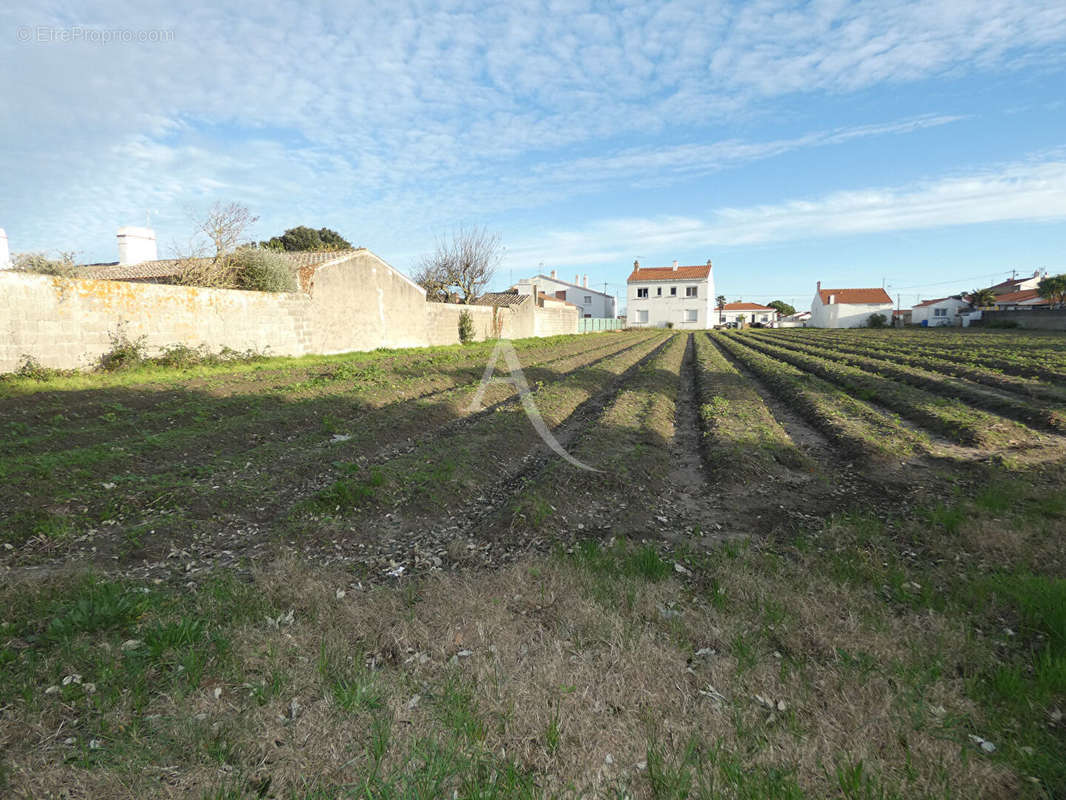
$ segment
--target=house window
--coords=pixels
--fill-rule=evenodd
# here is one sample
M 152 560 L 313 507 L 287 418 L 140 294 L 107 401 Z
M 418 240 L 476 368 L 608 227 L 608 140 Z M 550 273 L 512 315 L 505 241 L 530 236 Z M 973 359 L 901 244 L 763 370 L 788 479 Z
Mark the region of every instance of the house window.
M 698 287 L 694 286 L 689 286 L 691 287 L 686 287 L 686 297 L 692 298 L 698 296 Z
M 946 317 L 948 314 L 948 310 L 945 308 L 934 308 L 934 317 Z
M 698 322 L 698 309 L 686 309 L 685 312 L 685 322 Z
M 657 296 L 662 296 L 662 287 L 657 287 Z
M 637 288 L 637 298 L 648 298 L 648 288 Z
M 584 296 L 584 304 L 591 304 L 592 300 L 591 296 Z
M 637 310 L 636 313 L 636 323 L 648 323 L 648 318 L 649 312 L 646 310 Z
M 675 297 L 677 294 L 677 287 L 675 286 L 670 288 L 670 296 Z

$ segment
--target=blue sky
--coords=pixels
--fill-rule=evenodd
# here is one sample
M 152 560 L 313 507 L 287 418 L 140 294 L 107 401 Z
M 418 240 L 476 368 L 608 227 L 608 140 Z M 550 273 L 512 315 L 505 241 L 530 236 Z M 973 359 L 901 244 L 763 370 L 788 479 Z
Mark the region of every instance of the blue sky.
M 407 272 L 442 234 L 460 225 L 484 225 L 500 233 L 508 251 L 494 288 L 551 267 L 621 291 L 634 258 L 647 265 L 714 262 L 718 289 L 732 300 L 786 299 L 806 308 L 818 279 L 828 286 L 886 286 L 906 304 L 1034 270 L 1066 271 L 1066 7 L 1061 1 L 726 3 L 445 3 L 332 4 L 265 0 L 256 4 L 46 3 L 1 9 L 0 220 L 14 250 L 76 251 L 83 261 L 114 260 L 116 227 L 152 220 L 163 257 L 188 242 L 196 216 L 216 201 L 241 201 L 260 217 L 252 235 L 262 239 L 298 224 L 332 227 Z

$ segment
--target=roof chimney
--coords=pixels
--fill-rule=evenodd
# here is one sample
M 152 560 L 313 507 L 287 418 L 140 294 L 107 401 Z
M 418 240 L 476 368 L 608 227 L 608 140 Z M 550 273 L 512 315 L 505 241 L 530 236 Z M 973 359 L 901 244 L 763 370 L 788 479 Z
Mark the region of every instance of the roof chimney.
M 673 261 L 672 270 L 677 272 L 678 268 L 678 260 L 674 259 Z
M 155 231 L 147 227 L 125 226 L 118 229 L 117 235 L 120 265 L 134 265 L 149 261 L 157 260 L 157 245 Z
M 579 274 L 575 274 L 573 283 L 575 284 L 573 285 L 579 285 L 579 278 L 580 278 Z
M 589 279 L 587 274 L 586 273 L 583 277 L 583 287 L 588 288 L 589 284 Z
M 821 290 L 821 281 L 819 280 L 816 285 L 816 290 L 819 291 Z
M 550 272 L 550 276 L 552 279 L 556 279 L 557 275 L 557 270 L 553 269 Z
M 0 270 L 6 269 L 10 268 L 10 254 L 8 240 L 7 236 L 4 230 L 0 228 Z
M 633 263 L 634 269 L 639 269 L 640 265 L 639 264 L 639 260 L 635 260 Z
M 711 259 L 708 259 L 706 263 L 706 265 L 710 268 L 712 267 L 712 263 Z

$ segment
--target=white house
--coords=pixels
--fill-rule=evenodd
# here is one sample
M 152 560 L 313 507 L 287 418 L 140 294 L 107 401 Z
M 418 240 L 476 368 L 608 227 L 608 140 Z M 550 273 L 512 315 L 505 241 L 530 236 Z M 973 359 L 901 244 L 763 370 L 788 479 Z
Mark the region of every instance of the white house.
M 719 325 L 729 325 L 733 323 L 742 323 L 750 325 L 757 322 L 768 326 L 777 319 L 778 313 L 776 309 L 752 302 L 733 302 L 716 309 L 714 324 Z
M 931 327 L 936 326 L 952 326 L 956 325 L 959 314 L 970 310 L 971 304 L 960 296 L 952 296 L 943 298 L 927 300 L 912 307 L 911 312 L 911 324 Z
M 550 277 L 539 274 L 529 279 L 522 279 L 519 283 L 519 291 L 524 294 L 532 294 L 534 286 L 536 291 L 556 298 L 577 306 L 582 317 L 609 318 L 613 319 L 616 315 L 616 302 L 614 296 L 590 288 L 587 274 L 583 276 L 583 283 L 578 284 L 578 275 L 574 275 L 574 283 L 567 282 L 557 278 L 557 270 L 551 270 Z
M 676 259 L 671 267 L 642 268 L 637 260 L 627 281 L 627 324 L 631 327 L 668 327 L 698 329 L 710 328 L 716 319 L 714 304 L 714 283 L 711 260 L 704 265 L 694 266 L 679 266 Z
M 867 325 L 871 314 L 882 314 L 886 319 L 886 323 L 892 321 L 893 305 L 890 297 L 883 288 L 823 289 L 819 280 L 811 308 L 811 319 L 808 327 L 829 328 L 842 328 L 861 327 Z

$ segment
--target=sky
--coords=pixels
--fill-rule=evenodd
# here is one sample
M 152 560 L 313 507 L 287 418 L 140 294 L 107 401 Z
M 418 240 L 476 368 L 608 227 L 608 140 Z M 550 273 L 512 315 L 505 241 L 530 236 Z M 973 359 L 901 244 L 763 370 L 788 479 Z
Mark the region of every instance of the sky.
M 808 308 L 818 279 L 827 287 L 884 286 L 905 305 L 1040 270 L 1066 273 L 1066 4 L 1059 0 L 807 2 L 409 2 L 332 4 L 267 0 L 251 4 L 50 1 L 0 8 L 0 219 L 13 251 L 74 251 L 81 263 L 117 259 L 116 228 L 151 223 L 163 258 L 189 243 L 197 219 L 215 202 L 242 202 L 259 218 L 249 235 L 262 240 L 297 225 L 332 228 L 409 274 L 440 238 L 465 225 L 497 231 L 507 250 L 492 289 L 553 268 L 621 296 L 634 259 L 646 266 L 713 262 L 717 291 L 731 300 L 785 301 Z

